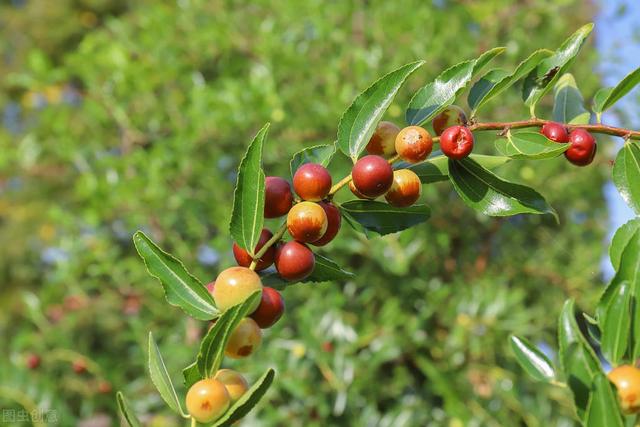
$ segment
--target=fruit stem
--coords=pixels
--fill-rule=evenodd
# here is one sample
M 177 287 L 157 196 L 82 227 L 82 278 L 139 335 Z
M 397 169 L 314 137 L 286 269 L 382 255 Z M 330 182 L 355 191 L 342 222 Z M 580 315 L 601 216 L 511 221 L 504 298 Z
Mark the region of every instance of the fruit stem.
M 267 241 L 255 255 L 249 267 L 251 270 L 255 270 L 257 265 L 257 261 L 267 252 L 267 250 L 281 239 L 287 230 L 286 220 L 280 227 L 274 235 Z

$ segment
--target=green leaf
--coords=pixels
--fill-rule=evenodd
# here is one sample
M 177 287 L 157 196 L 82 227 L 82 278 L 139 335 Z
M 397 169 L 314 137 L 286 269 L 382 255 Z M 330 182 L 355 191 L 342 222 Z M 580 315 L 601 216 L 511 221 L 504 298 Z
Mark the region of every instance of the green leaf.
M 131 409 L 129 404 L 122 392 L 118 391 L 116 395 L 118 407 L 121 413 L 130 427 L 141 427 L 141 423 Z
M 425 205 L 415 205 L 405 208 L 395 207 L 385 203 L 376 201 L 354 200 L 345 202 L 341 206 L 343 216 L 348 223 L 357 230 L 363 232 L 369 237 L 372 235 L 384 235 L 400 231 L 426 221 L 430 216 L 430 209 Z
M 573 393 L 575 403 L 578 416 L 582 418 L 588 404 L 591 387 L 594 376 L 601 371 L 601 366 L 595 354 L 578 327 L 575 316 L 575 304 L 573 300 L 567 300 L 564 305 L 560 316 L 558 332 L 559 338 L 559 356 L 562 368 L 568 385 Z
M 486 52 L 478 58 L 474 60 L 470 60 L 459 63 L 442 72 L 434 81 L 424 86 L 416 92 L 410 101 L 406 113 L 406 121 L 412 125 L 420 125 L 432 119 L 447 107 L 453 103 L 458 95 L 487 63 L 505 50 L 501 47 L 492 49 Z
M 342 116 L 338 126 L 337 144 L 343 153 L 350 157 L 355 162 L 368 143 L 375 130 L 377 125 L 405 80 L 418 68 L 423 65 L 425 61 L 417 61 L 403 66 L 385 75 L 359 95 L 355 99 Z
M 556 377 L 555 370 L 551 362 L 540 350 L 525 339 L 511 335 L 510 339 L 511 347 L 520 366 L 535 380 L 549 382 L 553 381 Z
M 412 164 L 405 162 L 398 162 L 394 164 L 394 169 L 409 169 L 418 175 L 422 183 L 430 183 L 448 180 L 449 175 L 448 162 L 448 157 L 443 155 L 439 155 L 416 164 Z M 511 158 L 503 156 L 494 156 L 478 154 L 471 154 L 470 157 L 479 164 L 488 169 L 494 169 L 511 161 Z
M 194 384 L 202 379 L 203 379 L 198 369 L 197 362 L 193 362 L 193 363 L 186 367 L 182 370 L 183 375 L 185 388 L 188 389 Z
M 269 126 L 267 123 L 256 135 L 249 146 L 245 155 L 240 163 L 234 196 L 231 221 L 230 222 L 230 232 L 235 242 L 253 256 L 263 227 L 264 219 L 264 201 L 265 175 L 262 169 L 262 156 L 263 146 Z
M 635 142 L 627 142 L 619 152 L 616 158 L 613 169 L 613 180 L 621 196 L 628 205 L 640 216 L 640 145 Z
M 171 255 L 163 251 L 142 232 L 138 231 L 134 234 L 133 239 L 136 250 L 143 260 L 149 273 L 160 281 L 164 289 L 166 298 L 169 304 L 179 307 L 191 316 L 199 320 L 211 320 L 218 316 L 219 312 L 212 297 L 205 287 L 199 280 L 189 273 L 181 262 Z
M 162 398 L 173 411 L 187 417 L 183 410 L 165 365 L 159 349 L 153 338 L 152 334 L 150 331 L 148 342 L 148 367 L 151 379 Z
M 610 95 L 614 88 L 612 87 L 605 87 L 607 88 L 602 88 L 597 91 L 594 96 L 592 102 L 592 109 L 596 114 L 600 115 L 603 111 L 604 104 Z
M 248 414 L 264 395 L 273 381 L 276 372 L 270 368 L 259 378 L 257 382 L 238 399 L 223 416 L 210 426 L 213 427 L 226 427 L 230 426 Z
M 326 167 L 328 166 L 336 152 L 336 143 L 332 144 L 318 145 L 306 148 L 295 153 L 290 162 L 290 169 L 292 177 L 300 166 L 307 163 L 316 163 Z
M 593 381 L 593 388 L 584 419 L 584 423 L 585 427 L 624 427 L 624 424 L 614 386 L 609 381 L 603 373 L 597 373 Z
M 603 112 L 610 108 L 620 99 L 632 90 L 640 81 L 640 68 L 637 68 L 626 76 L 613 88 L 604 88 L 598 91 L 594 97 L 593 104 L 594 112 L 599 113 Z
M 472 111 L 471 115 L 474 116 L 477 107 L 482 104 L 484 99 L 488 96 L 494 87 L 499 83 L 511 75 L 507 70 L 501 69 L 493 69 L 488 72 L 475 83 L 470 90 L 467 101 Z
M 486 76 L 474 85 L 471 90 L 468 101 L 469 105 L 472 110 L 470 115 L 473 117 L 479 108 L 523 78 L 543 59 L 551 55 L 553 52 L 547 49 L 541 49 L 534 52 L 527 58 L 519 64 L 515 71 L 511 74 L 506 75 L 500 79 L 494 81 L 499 74 L 497 70 L 493 76 Z M 479 84 L 481 87 L 476 88 Z M 482 84 L 482 80 L 485 80 Z
M 497 151 L 506 156 L 516 159 L 543 159 L 556 157 L 560 155 L 569 148 L 569 144 L 560 144 L 550 140 L 540 133 L 531 131 L 522 131 L 518 132 L 509 132 L 505 138 L 501 138 L 495 141 L 495 146 Z
M 616 230 L 609 248 L 610 259 L 615 271 L 619 269 L 622 252 L 630 241 L 638 229 L 640 229 L 640 218 L 636 218 L 629 221 Z
M 315 266 L 313 271 L 310 276 L 300 281 L 288 281 L 283 279 L 275 272 L 271 272 L 264 274 L 261 278 L 263 284 L 274 288 L 278 290 L 282 290 L 289 286 L 300 283 L 340 282 L 354 278 L 354 274 L 343 269 L 336 263 L 332 260 L 320 254 L 315 253 Z
M 220 367 L 224 354 L 225 347 L 232 332 L 242 319 L 249 315 L 261 297 L 261 291 L 256 291 L 243 302 L 228 309 L 219 317 L 215 323 L 209 330 L 201 342 L 200 349 L 197 358 L 197 364 L 199 373 L 202 378 L 212 378 Z
M 607 307 L 605 314 L 602 319 L 598 319 L 601 326 L 601 349 L 603 354 L 612 365 L 618 365 L 620 361 L 624 356 L 626 352 L 628 343 L 628 338 L 631 325 L 631 305 L 632 288 L 629 282 L 625 281 L 618 286 Z
M 477 211 L 490 216 L 508 216 L 522 213 L 543 214 L 551 214 L 557 218 L 555 211 L 550 207 L 542 196 L 534 190 L 528 187 L 503 180 L 484 168 L 474 160 L 469 157 L 458 161 L 449 159 L 449 166 L 450 178 L 457 192 L 465 203 Z
M 523 99 L 532 112 L 534 111 L 537 103 L 547 92 L 557 80 L 562 75 L 566 72 L 575 58 L 584 42 L 593 29 L 593 24 L 590 23 L 580 28 L 566 40 L 563 43 L 554 53 L 554 54 L 543 60 L 528 74 L 524 81 L 523 90 Z
M 557 82 L 554 88 L 554 98 L 553 119 L 558 122 L 572 124 L 588 124 L 590 120 L 590 114 L 584 106 L 584 100 L 579 90 L 572 74 L 568 73 L 562 76 Z

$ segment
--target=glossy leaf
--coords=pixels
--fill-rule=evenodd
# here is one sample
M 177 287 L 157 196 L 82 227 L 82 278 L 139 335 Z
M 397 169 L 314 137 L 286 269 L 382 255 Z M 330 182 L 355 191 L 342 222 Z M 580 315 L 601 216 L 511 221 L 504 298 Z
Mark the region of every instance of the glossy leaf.
M 628 340 L 631 324 L 631 306 L 632 286 L 628 281 L 624 281 L 618 286 L 607 307 L 605 314 L 602 319 L 598 319 L 601 326 L 601 350 L 608 361 L 613 365 L 617 365 L 624 356 L 627 350 Z
M 276 372 L 270 368 L 248 389 L 229 409 L 221 418 L 211 425 L 211 427 L 226 427 L 230 426 L 248 414 L 264 395 L 272 383 Z
M 363 232 L 369 237 L 372 235 L 384 235 L 397 232 L 419 224 L 428 220 L 430 216 L 430 210 L 428 206 L 424 205 L 415 205 L 404 208 L 395 207 L 383 202 L 359 200 L 352 200 L 346 202 L 341 205 L 343 216 L 348 223 L 357 230 Z
M 585 427 L 624 427 L 625 424 L 621 415 L 618 401 L 614 387 L 603 373 L 597 373 L 593 381 L 593 389 L 584 420 Z
M 550 140 L 540 133 L 531 131 L 522 131 L 518 132 L 509 132 L 506 137 L 495 140 L 496 150 L 505 156 L 517 159 L 543 159 L 556 157 L 560 155 L 569 148 L 569 144 L 560 144 Z
M 556 122 L 574 124 L 588 124 L 590 120 L 590 114 L 584 106 L 584 100 L 579 90 L 572 74 L 568 73 L 560 77 L 554 88 L 554 99 L 553 118 Z
M 118 407 L 121 413 L 130 427 L 141 427 L 141 424 L 135 414 L 131 409 L 129 404 L 122 392 L 118 391 L 116 395 Z
M 426 85 L 417 91 L 410 101 L 406 114 L 406 121 L 412 125 L 420 125 L 432 119 L 447 107 L 453 103 L 458 95 L 469 83 L 474 76 L 490 61 L 496 56 L 503 52 L 504 48 L 499 47 L 486 52 L 475 60 L 470 60 L 459 63 L 442 72 L 434 81 Z
M 499 83 L 507 79 L 512 74 L 508 71 L 503 69 L 493 69 L 488 72 L 475 83 L 470 90 L 467 101 L 469 106 L 472 110 L 471 116 L 473 116 L 477 107 L 482 104 L 484 99 L 488 96 L 494 87 Z
M 636 218 L 629 221 L 616 230 L 609 248 L 609 254 L 614 270 L 618 271 L 620 264 L 621 257 L 623 251 L 638 229 L 640 229 L 640 218 Z
M 584 42 L 593 29 L 593 24 L 591 23 L 580 28 L 573 34 L 550 56 L 541 61 L 527 76 L 524 81 L 523 90 L 523 99 L 533 112 L 538 101 L 542 98 L 558 79 L 568 69 L 578 53 Z
M 640 216 L 640 145 L 636 142 L 627 142 L 619 152 L 615 160 L 613 171 L 613 180 L 621 196 L 628 205 Z
M 171 255 L 162 250 L 142 232 L 138 231 L 134 234 L 133 239 L 137 251 L 143 260 L 149 273 L 160 281 L 164 289 L 166 298 L 169 304 L 182 308 L 189 315 L 199 320 L 211 320 L 218 316 L 219 312 L 212 297 L 205 287 L 199 280 L 189 273 L 181 262 Z
M 248 316 L 251 312 L 256 303 L 261 297 L 261 291 L 256 291 L 243 302 L 228 309 L 219 317 L 215 323 L 209 330 L 201 342 L 200 346 L 200 350 L 197 357 L 197 364 L 199 373 L 202 378 L 212 378 L 220 367 L 224 354 L 225 347 L 232 332 L 242 319 Z
M 410 169 L 418 175 L 422 183 L 430 183 L 448 180 L 449 175 L 448 164 L 448 157 L 442 155 L 438 155 L 427 160 L 416 164 L 411 164 L 404 162 L 399 162 L 394 165 L 394 169 Z M 511 158 L 503 156 L 494 156 L 478 154 L 471 154 L 469 157 L 485 168 L 490 169 L 494 169 L 509 162 Z
M 480 81 L 485 80 L 484 83 L 477 82 L 472 88 L 468 100 L 469 105 L 472 110 L 471 116 L 474 116 L 477 110 L 489 101 L 510 87 L 518 81 L 526 76 L 531 70 L 537 66 L 539 62 L 553 53 L 552 51 L 545 49 L 541 49 L 534 52 L 527 58 L 521 62 L 513 73 L 506 75 L 500 79 L 494 81 L 499 74 L 497 71 L 489 78 L 483 77 Z M 476 88 L 477 84 L 483 86 L 483 88 Z
M 338 127 L 337 143 L 342 152 L 348 156 L 355 162 L 368 143 L 375 130 L 378 123 L 407 77 L 424 64 L 424 61 L 417 61 L 403 66 L 385 75 L 374 83 L 357 97 L 341 117 Z
M 578 415 L 582 418 L 587 407 L 593 379 L 596 374 L 601 371 L 600 364 L 595 354 L 578 327 L 575 317 L 575 304 L 573 300 L 567 300 L 564 305 L 560 316 L 558 332 L 559 338 L 559 357 L 566 381 L 573 394 L 575 404 Z
M 188 389 L 194 384 L 204 378 L 200 374 L 198 369 L 197 362 L 194 362 L 182 370 L 183 375 L 185 388 Z
M 594 99 L 593 106 L 594 112 L 599 113 L 603 112 L 610 108 L 620 99 L 632 90 L 640 81 L 640 66 L 624 77 L 615 87 L 609 88 L 604 88 L 598 91 Z
M 265 180 L 265 175 L 262 169 L 262 156 L 263 146 L 269 126 L 267 123 L 256 135 L 250 144 L 245 155 L 240 163 L 234 196 L 230 228 L 230 233 L 236 243 L 247 251 L 250 255 L 254 255 L 254 250 L 257 245 L 264 223 L 264 206 L 265 198 L 264 194 Z
M 328 166 L 336 152 L 336 143 L 332 144 L 318 145 L 306 148 L 295 153 L 290 163 L 291 176 L 293 176 L 299 167 L 307 163 L 316 163 L 326 167 Z
M 537 348 L 525 339 L 514 336 L 510 336 L 511 347 L 519 364 L 530 376 L 536 380 L 549 382 L 555 379 L 555 370 L 550 360 Z
M 150 331 L 148 341 L 148 367 L 151 379 L 159 393 L 167 405 L 175 412 L 185 416 L 185 415 L 169 375 L 158 347 L 154 340 L 151 332 Z
M 470 158 L 466 158 L 459 161 L 449 159 L 449 165 L 450 179 L 459 195 L 466 204 L 481 213 L 491 216 L 508 216 L 522 213 L 543 214 L 552 214 L 557 218 L 555 211 L 550 207 L 542 196 L 534 190 L 528 187 L 503 180 L 484 168 L 474 160 Z
M 313 271 L 310 276 L 300 281 L 289 281 L 282 278 L 275 272 L 270 272 L 261 276 L 262 283 L 266 286 L 272 287 L 278 290 L 282 290 L 289 286 L 299 283 L 339 282 L 343 282 L 353 278 L 354 274 L 343 269 L 336 263 L 332 260 L 320 254 L 315 253 L 315 266 Z

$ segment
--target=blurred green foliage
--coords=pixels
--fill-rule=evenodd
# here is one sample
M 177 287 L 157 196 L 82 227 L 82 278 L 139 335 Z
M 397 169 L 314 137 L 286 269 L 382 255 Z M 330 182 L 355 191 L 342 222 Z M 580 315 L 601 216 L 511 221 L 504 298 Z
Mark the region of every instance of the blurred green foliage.
M 181 259 L 204 282 L 233 262 L 227 226 L 237 163 L 252 135 L 267 121 L 273 122 L 264 158 L 267 174 L 287 176 L 290 155 L 305 146 L 334 141 L 338 119 L 355 95 L 382 74 L 402 64 L 424 57 L 428 64 L 414 75 L 389 110 L 388 119 L 401 122 L 410 94 L 447 67 L 501 44 L 508 49 L 494 64 L 511 70 L 537 47 L 554 48 L 595 12 L 578 0 L 462 2 L 450 1 L 261 1 L 245 2 L 182 0 L 176 2 L 75 0 L 17 0 L 0 5 L 3 128 L 0 132 L 0 349 L 0 406 L 14 408 L 9 389 L 24 394 L 20 400 L 56 410 L 60 425 L 71 425 L 100 413 L 116 419 L 114 395 L 97 393 L 97 382 L 106 380 L 125 392 L 148 425 L 176 425 L 146 376 L 146 336 L 152 329 L 176 383 L 181 383 L 180 372 L 197 351 L 196 341 L 204 328 L 164 302 L 160 285 L 148 276 L 131 243 L 131 233 L 140 228 Z M 510 332 L 553 344 L 556 316 L 568 295 L 589 306 L 598 298 L 606 211 L 600 190 L 610 167 L 601 156 L 597 165 L 576 169 L 560 158 L 541 162 L 512 162 L 496 172 L 539 189 L 560 213 L 560 226 L 547 217 L 527 216 L 501 220 L 478 216 L 462 204 L 448 182 L 428 185 L 423 197 L 434 209 L 431 221 L 410 231 L 368 241 L 348 229 L 324 252 L 358 275 L 349 283 L 295 286 L 286 291 L 287 314 L 279 324 L 266 332 L 263 348 L 252 359 L 230 364 L 253 379 L 271 365 L 278 370 L 274 388 L 245 424 L 271 426 L 427 426 L 572 425 L 571 401 L 564 391 L 533 383 L 518 367 L 507 346 Z M 528 112 L 513 89 L 481 111 L 479 120 L 525 118 Z M 598 86 L 592 46 L 585 47 L 572 71 L 588 100 Z M 69 363 L 82 356 L 91 362 L 88 374 L 74 374 Z M 39 353 L 44 361 L 36 373 L 25 368 L 29 353 Z M 481 152 L 492 152 L 492 135 L 486 132 L 477 144 Z M 335 178 L 346 172 L 346 160 L 332 165 Z M 541 106 L 548 118 L 552 101 L 549 95 Z

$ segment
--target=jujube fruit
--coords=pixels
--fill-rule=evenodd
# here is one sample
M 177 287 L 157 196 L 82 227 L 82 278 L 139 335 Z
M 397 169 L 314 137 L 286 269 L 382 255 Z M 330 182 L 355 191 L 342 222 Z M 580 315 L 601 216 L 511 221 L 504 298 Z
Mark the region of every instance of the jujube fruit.
M 417 174 L 409 169 L 402 169 L 394 171 L 394 180 L 392 185 L 388 192 L 385 194 L 385 198 L 389 204 L 398 207 L 407 207 L 412 205 L 417 201 L 421 194 L 422 184 Z
M 440 147 L 443 154 L 452 159 L 459 160 L 465 158 L 473 151 L 474 139 L 472 132 L 466 126 L 454 126 L 446 129 L 440 136 Z
M 382 157 L 374 155 L 367 155 L 358 160 L 355 164 L 352 170 L 352 179 L 355 187 L 360 193 L 366 197 L 373 198 L 383 195 L 391 187 L 393 180 L 393 170 L 389 162 Z
M 199 423 L 210 423 L 222 416 L 228 409 L 231 403 L 231 399 L 227 390 L 224 384 L 217 380 L 208 378 L 201 380 L 192 385 L 188 391 L 186 397 L 186 405 L 188 413 Z
M 292 281 L 302 280 L 311 274 L 315 266 L 315 257 L 312 251 L 304 244 L 296 241 L 291 241 L 279 246 L 276 252 L 275 265 L 280 276 L 287 280 Z
M 379 122 L 375 131 L 366 147 L 366 151 L 371 154 L 389 157 L 396 153 L 395 143 L 396 137 L 400 130 L 400 128 L 393 123 L 388 121 Z
M 402 159 L 411 163 L 416 163 L 425 160 L 431 152 L 433 147 L 433 141 L 430 134 L 423 128 L 418 126 L 409 126 L 402 129 L 398 134 L 395 141 L 395 149 Z
M 561 143 L 565 143 L 569 141 L 569 136 L 565 126 L 560 123 L 554 122 L 548 122 L 543 125 L 541 129 L 541 133 L 547 138 L 555 142 Z
M 223 311 L 231 307 L 243 302 L 256 291 L 261 291 L 262 285 L 260 277 L 253 271 L 248 268 L 238 266 L 228 268 L 224 270 L 217 276 L 213 290 L 213 297 L 218 308 Z M 258 299 L 250 311 L 254 311 L 259 303 Z
M 270 327 L 276 323 L 283 315 L 285 308 L 284 301 L 281 294 L 276 290 L 270 287 L 264 287 L 262 293 L 261 299 L 257 309 L 249 316 L 255 320 L 258 325 L 262 330 Z
M 341 224 L 341 215 L 339 210 L 333 203 L 324 201 L 318 203 L 322 208 L 324 210 L 327 217 L 327 228 L 325 232 L 321 238 L 311 243 L 315 246 L 323 246 L 327 244 L 333 240 L 339 231 Z
M 295 205 L 290 211 L 287 217 L 287 227 L 290 234 L 295 240 L 302 242 L 313 242 L 320 239 L 324 235 L 327 230 L 328 223 L 328 219 L 324 209 L 317 203 L 305 201 Z
M 315 163 L 306 163 L 299 167 L 295 173 L 293 179 L 293 184 L 295 192 L 299 195 L 301 199 L 309 201 L 319 201 L 327 197 L 332 185 L 332 181 L 331 176 L 326 168 L 319 164 Z
M 245 318 L 240 321 L 231 334 L 225 348 L 225 355 L 231 358 L 236 359 L 247 357 L 254 353 L 260 346 L 262 338 L 262 331 L 254 320 L 250 318 Z
M 214 379 L 223 383 L 228 393 L 232 403 L 235 403 L 249 388 L 248 384 L 244 377 L 239 373 L 230 369 L 220 369 L 214 377 Z
M 440 136 L 444 130 L 452 126 L 461 125 L 465 125 L 467 122 L 467 118 L 465 113 L 463 109 L 455 105 L 451 105 L 444 110 L 435 117 L 432 122 L 433 128 L 436 135 Z
M 595 138 L 590 133 L 583 129 L 574 129 L 569 135 L 569 148 L 564 153 L 565 157 L 573 164 L 579 166 L 586 166 L 593 162 L 597 149 Z
M 267 218 L 275 218 L 283 216 L 289 211 L 293 203 L 293 196 L 289 182 L 280 177 L 274 176 L 268 176 L 265 180 L 265 193 L 264 216 Z
M 27 368 L 33 370 L 37 369 L 40 365 L 41 364 L 41 360 L 40 356 L 37 355 L 32 353 L 27 356 L 26 361 Z
M 348 185 L 350 190 L 352 193 L 353 194 L 360 199 L 368 200 L 372 200 L 376 198 L 368 197 L 366 196 L 359 192 L 359 191 L 355 186 L 353 180 L 351 180 Z
M 239 266 L 245 267 L 249 267 L 253 260 L 247 251 L 234 243 L 232 248 L 235 259 Z M 271 245 L 257 263 L 255 271 L 260 271 L 266 269 L 273 263 L 275 254 L 275 247 Z M 261 233 L 257 244 L 253 253 L 257 253 L 273 235 L 268 229 L 264 228 Z
M 630 365 L 621 365 L 610 371 L 607 378 L 615 385 L 617 390 L 621 408 L 626 414 L 631 414 L 640 411 L 640 370 L 634 366 Z

